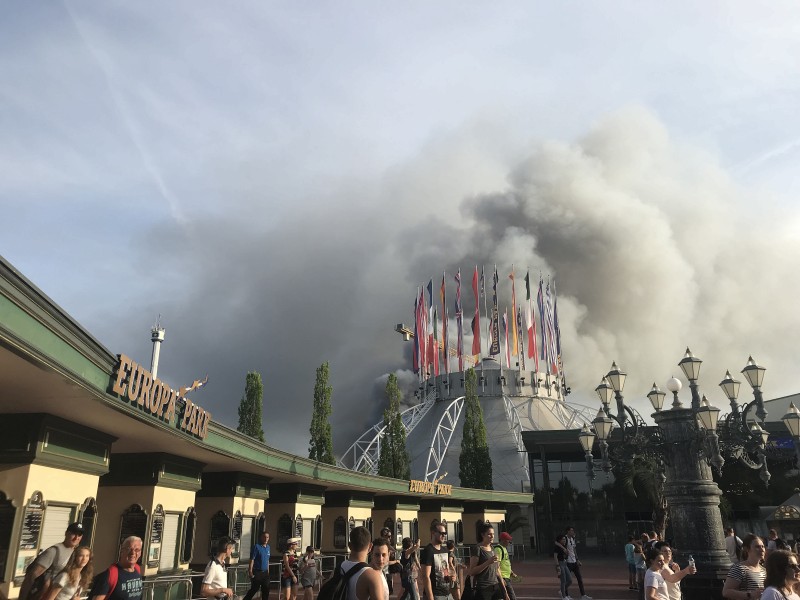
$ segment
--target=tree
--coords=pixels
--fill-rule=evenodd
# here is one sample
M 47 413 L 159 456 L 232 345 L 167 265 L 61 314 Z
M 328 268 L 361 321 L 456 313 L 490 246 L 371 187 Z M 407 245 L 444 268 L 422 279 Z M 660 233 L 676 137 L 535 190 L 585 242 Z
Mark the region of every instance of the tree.
M 389 406 L 384 412 L 384 433 L 380 446 L 380 452 L 378 468 L 378 475 L 400 479 L 410 479 L 410 459 L 406 447 L 406 431 L 402 421 L 400 410 L 401 394 L 395 374 L 389 374 L 386 386 L 386 394 L 389 401 Z
M 310 428 L 310 435 L 309 458 L 324 463 L 331 465 L 335 464 L 333 449 L 330 419 L 332 412 L 331 402 L 332 388 L 328 383 L 329 373 L 329 362 L 325 362 L 316 369 L 316 377 L 314 391 L 313 413 Z
M 239 421 L 237 429 L 238 431 L 263 443 L 264 441 L 264 434 L 262 426 L 263 385 L 261 375 L 257 372 L 253 371 L 247 373 L 246 379 L 245 394 L 242 398 L 238 409 Z
M 492 464 L 489 450 L 483 413 L 476 393 L 477 379 L 474 369 L 470 368 L 466 373 L 465 380 L 465 413 L 462 438 L 461 452 L 459 460 L 459 476 L 462 487 L 493 490 L 492 477 Z
M 669 517 L 669 507 L 664 492 L 665 478 L 663 472 L 663 465 L 660 458 L 649 453 L 645 452 L 633 455 L 629 460 L 623 460 L 618 463 L 617 470 L 617 475 L 622 486 L 627 492 L 635 497 L 643 496 L 653 507 L 653 524 L 654 530 L 664 536 Z

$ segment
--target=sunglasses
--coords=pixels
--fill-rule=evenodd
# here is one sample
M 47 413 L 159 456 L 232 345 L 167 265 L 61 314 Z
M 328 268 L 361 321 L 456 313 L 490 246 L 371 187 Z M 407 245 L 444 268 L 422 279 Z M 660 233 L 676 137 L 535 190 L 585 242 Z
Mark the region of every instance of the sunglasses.
M 447 535 L 447 531 L 445 530 L 437 530 L 437 533 L 440 535 L 446 536 Z

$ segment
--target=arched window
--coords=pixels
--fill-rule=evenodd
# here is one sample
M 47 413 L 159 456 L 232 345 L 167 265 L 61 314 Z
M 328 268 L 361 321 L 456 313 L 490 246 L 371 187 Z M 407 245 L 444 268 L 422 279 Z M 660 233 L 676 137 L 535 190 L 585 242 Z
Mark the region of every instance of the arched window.
M 78 521 L 82 524 L 84 533 L 81 541 L 81 545 L 92 546 L 94 537 L 95 527 L 97 516 L 97 507 L 95 498 L 88 496 L 79 510 Z
M 119 542 L 118 546 L 121 546 L 122 541 L 131 536 L 135 536 L 141 538 L 145 543 L 147 539 L 147 525 L 148 517 L 142 506 L 138 504 L 133 504 L 123 512 L 121 517 Z M 144 551 L 137 562 L 141 565 L 143 560 Z
M 337 549 L 345 549 L 347 546 L 347 540 L 348 532 L 347 523 L 343 516 L 338 516 L 334 523 L 334 547 Z
M 184 516 L 183 541 L 182 540 L 180 562 L 185 563 L 190 563 L 193 556 L 193 549 L 196 525 L 196 512 L 194 506 L 188 508 Z

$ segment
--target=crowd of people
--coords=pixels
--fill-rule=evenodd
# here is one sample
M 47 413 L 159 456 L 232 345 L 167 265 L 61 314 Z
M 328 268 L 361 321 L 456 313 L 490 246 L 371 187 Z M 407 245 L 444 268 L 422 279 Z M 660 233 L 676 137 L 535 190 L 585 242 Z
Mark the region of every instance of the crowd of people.
M 399 575 L 402 591 L 398 590 L 397 600 L 418 600 L 423 596 L 429 600 L 516 600 L 511 582 L 518 577 L 511 568 L 509 551 L 512 541 L 511 535 L 503 531 L 495 544 L 495 530 L 488 522 L 477 529 L 476 544 L 471 547 L 468 563 L 458 559 L 454 542 L 447 539 L 447 530 L 444 524 L 434 520 L 430 530 L 430 542 L 422 548 L 418 539 L 403 538 L 400 549 L 393 547 L 391 530 L 384 527 L 379 538 L 373 540 L 365 527 L 354 527 L 349 534 L 349 557 L 342 562 L 332 580 L 346 587 L 346 600 L 389 600 L 394 590 L 394 576 Z M 66 529 L 64 541 L 41 552 L 27 569 L 18 600 L 142 600 L 143 578 L 139 564 L 144 542 L 137 536 L 123 539 L 116 562 L 95 576 L 92 549 L 82 544 L 84 526 L 74 522 Z M 280 563 L 280 584 L 282 600 L 314 600 L 314 586 L 322 577 L 313 547 L 309 546 L 301 557 L 297 551 L 300 538 L 289 538 Z M 229 582 L 228 566 L 236 545 L 233 539 L 224 536 L 218 542 L 203 574 L 199 595 L 208 600 L 240 600 Z M 241 600 L 252 600 L 259 592 L 262 600 L 268 600 L 270 592 L 270 534 L 264 531 L 251 549 L 247 569 L 251 586 Z M 317 600 L 328 600 L 323 586 Z
M 750 532 L 741 540 L 732 528 L 726 528 L 725 533 L 725 548 L 732 563 L 723 585 L 722 596 L 728 600 L 800 600 L 800 569 L 797 551 L 780 539 L 775 529 L 770 529 L 766 540 Z M 643 533 L 640 539 L 630 535 L 625 548 L 629 589 L 639 591 L 639 598 L 643 600 L 681 600 L 681 581 L 687 576 L 693 575 L 697 572 L 693 560 L 690 556 L 687 564 L 684 568 L 673 561 L 672 548 L 655 532 Z M 566 551 L 557 539 L 556 554 L 558 558 L 566 555 Z

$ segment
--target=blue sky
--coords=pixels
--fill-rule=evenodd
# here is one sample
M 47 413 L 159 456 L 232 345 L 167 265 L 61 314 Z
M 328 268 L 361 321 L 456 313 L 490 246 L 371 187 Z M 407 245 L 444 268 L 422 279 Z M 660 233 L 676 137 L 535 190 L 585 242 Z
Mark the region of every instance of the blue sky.
M 0 22 L 0 252 L 108 347 L 146 361 L 150 327 L 160 312 L 167 331 L 161 370 L 177 387 L 209 372 L 211 384 L 196 401 L 209 405 L 216 418 L 233 425 L 247 370 L 260 370 L 267 384 L 265 427 L 271 445 L 305 452 L 315 367 L 329 359 L 334 383 L 338 448 L 380 413 L 381 375 L 408 367 L 407 350 L 391 331 L 396 322 L 409 321 L 416 285 L 472 264 L 524 265 L 558 279 L 567 362 L 576 398 L 589 404 L 595 382 L 615 359 L 628 368 L 633 396 L 672 374 L 686 344 L 708 361 L 710 390 L 729 368 L 740 370 L 750 352 L 769 367 L 767 397 L 795 392 L 794 365 L 798 182 L 800 16 L 794 2 L 561 3 L 496 2 L 380 3 L 44 2 L 4 2 Z

